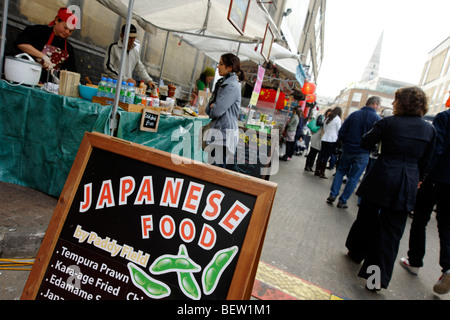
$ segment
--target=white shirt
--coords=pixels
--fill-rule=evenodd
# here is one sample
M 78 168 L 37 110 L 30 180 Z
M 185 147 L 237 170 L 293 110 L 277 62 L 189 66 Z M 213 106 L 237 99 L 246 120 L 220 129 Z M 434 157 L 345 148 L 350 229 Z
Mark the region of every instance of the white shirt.
M 136 71 L 139 77 L 147 83 L 153 80 L 148 74 L 144 66 L 140 60 L 139 52 L 134 45 L 130 51 L 126 53 L 123 71 L 123 81 L 126 81 L 128 79 L 133 78 L 133 71 Z M 118 42 L 113 44 L 109 47 L 104 60 L 104 72 L 109 76 L 117 80 L 120 66 L 120 60 L 122 52 L 123 42 L 121 38 Z
M 321 139 L 322 141 L 329 142 L 336 142 L 338 139 L 338 133 L 341 126 L 342 122 L 339 116 L 336 116 L 331 122 L 327 124 L 325 118 L 324 123 L 324 133 Z

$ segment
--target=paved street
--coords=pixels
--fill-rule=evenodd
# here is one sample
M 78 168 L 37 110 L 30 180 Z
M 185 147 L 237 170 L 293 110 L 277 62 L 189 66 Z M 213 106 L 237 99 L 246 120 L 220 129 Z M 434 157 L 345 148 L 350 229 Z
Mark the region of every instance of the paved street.
M 339 209 L 325 202 L 332 180 L 332 172 L 327 170 L 328 179 L 321 179 L 308 172 L 303 171 L 305 156 L 295 156 L 290 162 L 280 162 L 279 172 L 269 180 L 279 183 L 261 258 L 260 273 L 268 279 L 267 285 L 274 286 L 285 292 L 301 292 L 302 299 L 328 299 L 328 295 L 321 295 L 320 292 L 330 292 L 345 299 L 360 300 L 374 299 L 379 300 L 449 300 L 450 294 L 440 296 L 433 293 L 432 288 L 440 275 L 440 268 L 438 264 L 438 254 L 439 248 L 435 216 L 430 222 L 427 232 L 427 253 L 425 259 L 425 266 L 417 277 L 408 273 L 396 264 L 392 281 L 388 289 L 374 294 L 364 288 L 365 282 L 356 276 L 360 266 L 350 261 L 346 256 L 345 240 L 350 227 L 356 216 L 357 209 L 355 196 L 349 199 L 349 209 Z M 57 200 L 31 189 L 0 182 L 0 227 L 0 243 L 5 234 L 24 231 L 28 235 L 25 242 L 16 241 L 15 248 L 25 245 L 33 247 L 41 232 L 45 231 Z M 10 271 L 0 270 L 0 300 L 19 299 L 28 275 L 27 271 Z M 411 218 L 408 222 L 398 257 L 404 256 L 407 250 L 407 243 Z M 283 284 L 279 283 L 283 278 L 278 272 L 291 277 Z

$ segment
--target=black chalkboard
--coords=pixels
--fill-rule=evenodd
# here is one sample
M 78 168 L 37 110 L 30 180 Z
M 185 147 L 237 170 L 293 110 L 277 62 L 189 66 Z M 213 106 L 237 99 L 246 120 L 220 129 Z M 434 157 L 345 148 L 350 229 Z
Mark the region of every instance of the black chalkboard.
M 142 131 L 157 132 L 160 118 L 160 111 L 158 111 L 150 109 L 143 109 L 141 120 L 140 130 Z
M 21 299 L 60 299 L 111 300 L 174 299 L 178 300 L 249 299 L 276 189 L 276 184 L 248 177 L 202 163 L 179 166 L 170 163 L 173 155 L 97 133 L 87 133 L 83 141 L 23 293 Z

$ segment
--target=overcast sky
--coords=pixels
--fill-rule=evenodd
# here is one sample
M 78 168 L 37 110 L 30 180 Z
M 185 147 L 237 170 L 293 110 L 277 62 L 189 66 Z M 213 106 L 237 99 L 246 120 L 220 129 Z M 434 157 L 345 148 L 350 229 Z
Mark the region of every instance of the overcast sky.
M 381 54 L 380 69 L 380 76 L 382 77 L 414 84 L 418 84 L 428 53 L 450 36 L 450 0 L 328 0 L 327 4 L 325 26 L 325 50 L 323 62 L 318 76 L 316 93 L 321 96 L 329 96 L 334 98 L 343 89 L 352 83 L 360 80 L 364 70 L 371 57 L 380 36 L 384 29 L 384 40 Z

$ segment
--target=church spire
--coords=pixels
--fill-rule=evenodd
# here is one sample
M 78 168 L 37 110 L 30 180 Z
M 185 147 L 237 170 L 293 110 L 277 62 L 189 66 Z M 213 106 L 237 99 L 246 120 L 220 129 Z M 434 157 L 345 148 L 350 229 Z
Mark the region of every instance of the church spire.
M 384 32 L 383 30 L 371 58 L 368 64 L 367 65 L 365 70 L 361 79 L 361 82 L 366 82 L 370 81 L 379 76 L 379 70 L 381 51 L 383 39 Z

